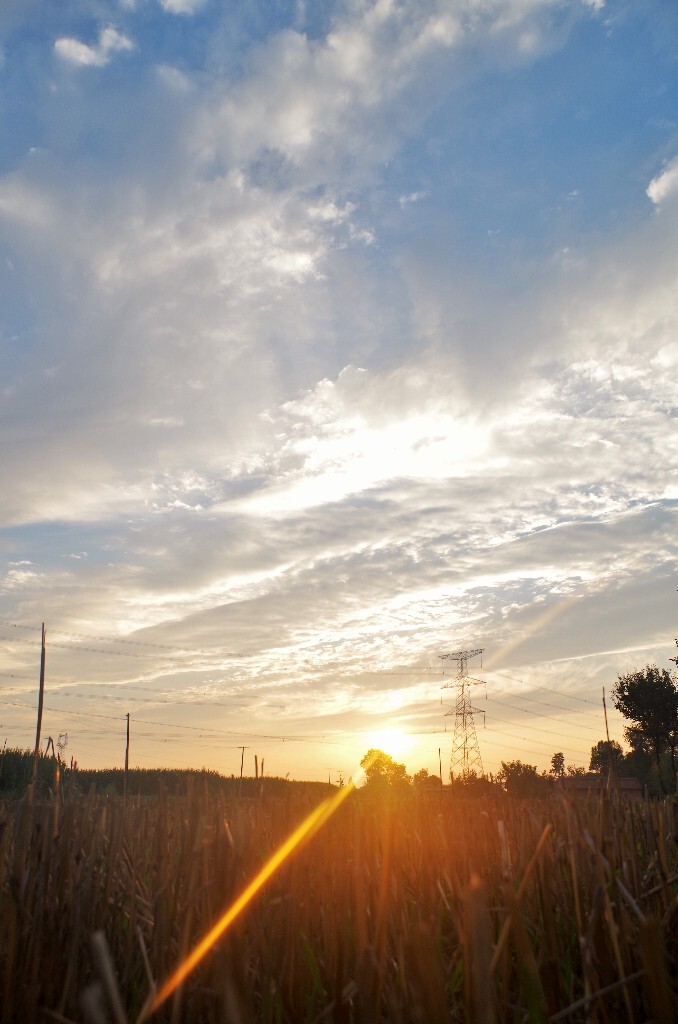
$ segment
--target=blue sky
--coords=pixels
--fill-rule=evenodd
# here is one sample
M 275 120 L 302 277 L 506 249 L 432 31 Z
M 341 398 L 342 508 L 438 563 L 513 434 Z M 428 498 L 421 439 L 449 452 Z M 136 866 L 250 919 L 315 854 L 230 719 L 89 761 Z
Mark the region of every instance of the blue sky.
M 369 745 L 387 745 L 412 768 L 436 769 L 450 744 L 449 689 L 440 705 L 442 652 L 483 646 L 488 709 L 480 743 L 488 771 L 515 755 L 543 767 L 563 747 L 567 763 L 587 765 L 589 748 L 603 736 L 599 692 L 622 672 L 653 660 L 666 667 L 676 629 L 676 364 L 678 360 L 678 12 L 674 4 L 584 0 L 456 0 L 243 4 L 193 0 L 93 0 L 70 5 L 6 2 L 0 21 L 0 502 L 0 735 L 11 744 L 31 744 L 39 623 L 49 629 L 47 734 L 69 731 L 69 748 L 82 764 L 117 764 L 126 711 L 133 713 L 134 763 L 203 765 L 238 772 L 240 744 L 265 757 L 270 772 L 311 778 L 351 771 Z

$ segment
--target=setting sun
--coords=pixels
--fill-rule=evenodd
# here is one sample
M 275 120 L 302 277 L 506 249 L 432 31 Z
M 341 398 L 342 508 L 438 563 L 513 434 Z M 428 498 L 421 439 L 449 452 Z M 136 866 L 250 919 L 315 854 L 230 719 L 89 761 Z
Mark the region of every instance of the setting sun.
M 413 742 L 413 737 L 399 728 L 395 727 L 390 727 L 370 734 L 369 745 L 372 748 L 378 749 L 394 758 L 401 758 L 411 749 Z

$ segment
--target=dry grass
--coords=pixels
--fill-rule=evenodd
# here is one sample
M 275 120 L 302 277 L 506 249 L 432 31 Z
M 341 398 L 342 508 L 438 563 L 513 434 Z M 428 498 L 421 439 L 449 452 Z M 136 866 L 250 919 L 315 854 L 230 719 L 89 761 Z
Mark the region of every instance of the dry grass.
M 237 1024 L 422 1022 L 647 1021 L 671 1024 L 678 1018 L 678 809 L 674 802 L 621 805 L 605 799 L 572 805 L 561 799 L 531 803 L 503 800 L 461 802 L 436 793 L 376 805 L 359 792 L 346 802 L 327 826 L 285 865 L 184 985 L 152 1019 L 174 1023 L 229 1021 Z M 95 797 L 32 804 L 26 801 L 0 807 L 0 965 L 1 1019 L 5 1022 L 135 1020 L 155 981 L 162 982 L 317 800 L 314 794 L 268 797 L 265 791 L 256 801 L 203 794 L 122 801 Z M 106 935 L 110 959 L 101 943 L 100 930 Z

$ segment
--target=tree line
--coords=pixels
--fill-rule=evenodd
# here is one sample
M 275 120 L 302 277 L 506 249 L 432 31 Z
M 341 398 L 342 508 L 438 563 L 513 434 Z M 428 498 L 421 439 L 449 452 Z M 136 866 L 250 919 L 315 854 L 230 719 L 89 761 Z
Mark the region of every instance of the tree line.
M 612 694 L 614 704 L 628 722 L 623 732 L 630 749 L 626 753 L 617 741 L 604 739 L 597 742 L 591 749 L 589 771 L 607 777 L 612 771 L 618 777 L 635 777 L 652 795 L 661 796 L 678 792 L 678 675 L 649 664 L 643 669 L 618 676 Z M 495 784 L 515 796 L 543 796 L 555 780 L 569 776 L 586 775 L 586 769 L 566 765 L 563 752 L 557 752 L 552 756 L 550 772 L 539 772 L 535 765 L 524 764 L 521 760 L 502 761 L 500 770 L 494 777 L 482 778 L 474 776 L 450 781 L 471 790 L 483 790 Z M 398 763 L 382 751 L 369 750 L 361 762 L 366 774 L 366 786 L 373 790 L 397 790 L 410 785 L 428 788 L 443 781 L 423 769 L 410 778 L 404 765 Z
M 630 749 L 625 752 L 617 741 L 600 740 L 591 749 L 589 771 L 606 776 L 612 771 L 617 777 L 635 777 L 652 795 L 661 796 L 678 792 L 678 675 L 649 664 L 644 669 L 618 676 L 612 694 L 614 704 L 628 722 L 623 733 Z M 498 786 L 515 796 L 536 796 L 545 794 L 556 779 L 585 774 L 587 769 L 566 765 L 563 753 L 557 752 L 552 755 L 550 771 L 539 772 L 537 767 L 518 760 L 502 761 L 500 771 L 489 778 L 470 777 L 451 780 L 453 785 L 476 791 Z M 52 743 L 52 758 L 41 752 L 37 766 L 37 789 L 46 794 L 61 788 L 85 791 L 91 786 L 112 795 L 123 790 L 124 776 L 122 769 L 82 771 L 72 760 L 70 769 Z M 410 777 L 404 767 L 383 751 L 369 750 L 362 760 L 368 792 L 402 791 L 406 788 L 422 789 L 440 785 L 443 781 L 423 768 Z M 185 786 L 188 776 L 199 775 L 202 783 L 221 786 L 225 780 L 218 773 L 171 770 L 136 770 L 129 773 L 133 779 L 130 792 L 138 795 L 156 791 L 159 785 L 169 791 Z M 33 752 L 5 748 L 0 754 L 0 793 L 17 794 L 24 791 L 33 774 Z

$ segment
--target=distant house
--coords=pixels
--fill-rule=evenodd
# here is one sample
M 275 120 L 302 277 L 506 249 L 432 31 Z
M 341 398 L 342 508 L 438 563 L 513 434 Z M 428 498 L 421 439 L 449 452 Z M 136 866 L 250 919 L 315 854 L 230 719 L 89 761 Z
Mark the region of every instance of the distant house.
M 608 789 L 608 780 L 606 776 L 594 773 L 589 773 L 584 775 L 578 775 L 565 777 L 558 780 L 557 785 L 560 790 L 567 795 L 581 797 L 600 794 Z M 612 785 L 621 796 L 629 800 L 641 800 L 643 795 L 643 789 L 639 780 L 633 777 L 622 777 L 612 781 Z

